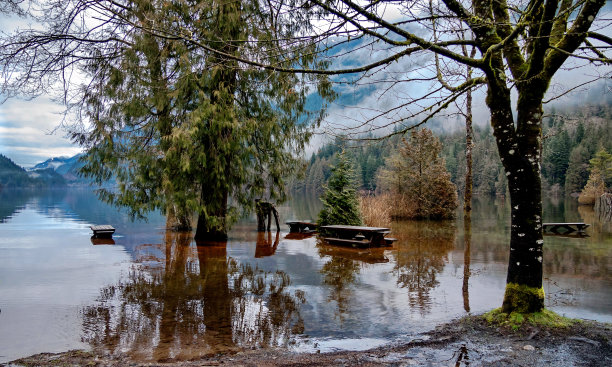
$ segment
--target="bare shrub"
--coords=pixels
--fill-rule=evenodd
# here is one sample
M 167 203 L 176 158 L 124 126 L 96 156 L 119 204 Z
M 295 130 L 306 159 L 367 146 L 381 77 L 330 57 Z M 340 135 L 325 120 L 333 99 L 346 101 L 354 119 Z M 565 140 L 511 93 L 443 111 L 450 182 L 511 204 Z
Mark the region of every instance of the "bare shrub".
M 392 207 L 391 196 L 387 194 L 375 196 L 361 196 L 359 202 L 364 224 L 368 226 L 382 227 L 389 226 L 391 221 L 391 213 Z

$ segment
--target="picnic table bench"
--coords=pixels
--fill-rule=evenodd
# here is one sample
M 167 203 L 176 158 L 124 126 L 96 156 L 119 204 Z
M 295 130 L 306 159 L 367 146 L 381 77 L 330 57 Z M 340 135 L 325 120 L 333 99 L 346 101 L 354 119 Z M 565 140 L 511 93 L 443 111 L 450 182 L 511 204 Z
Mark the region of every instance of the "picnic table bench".
M 364 248 L 366 247 L 389 246 L 397 239 L 393 238 L 385 238 L 385 235 L 390 234 L 390 228 L 382 227 L 351 226 L 343 225 L 329 225 L 327 226 L 321 226 L 320 230 L 329 236 L 323 239 L 330 244 L 343 245 Z
M 286 223 L 290 228 L 290 232 L 295 233 L 312 233 L 316 231 L 317 229 L 317 224 L 312 222 L 304 221 L 287 221 Z
M 574 232 L 580 232 L 580 233 L 584 232 L 586 228 L 590 226 L 589 224 L 581 223 L 543 223 L 543 230 L 546 232 L 550 232 L 556 234 L 566 234 Z M 561 228 L 564 230 L 560 232 Z
M 111 238 L 114 232 L 115 232 L 115 228 L 110 225 L 97 225 L 93 226 L 89 226 L 93 232 L 93 238 Z

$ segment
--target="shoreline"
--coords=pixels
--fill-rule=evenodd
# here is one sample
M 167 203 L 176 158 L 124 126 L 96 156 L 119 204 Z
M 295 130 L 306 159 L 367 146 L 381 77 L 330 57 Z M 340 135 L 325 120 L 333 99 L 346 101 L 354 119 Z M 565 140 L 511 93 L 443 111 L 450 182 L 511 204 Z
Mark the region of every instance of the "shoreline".
M 126 355 L 113 355 L 84 351 L 71 351 L 57 354 L 43 353 L 5 363 L 0 366 L 66 366 L 129 366 L 133 367 L 156 366 L 185 367 L 226 365 L 231 366 L 388 366 L 420 365 L 439 366 L 531 366 L 535 365 L 554 366 L 612 366 L 612 324 L 579 320 L 568 327 L 558 328 L 529 326 L 517 331 L 504 327 L 491 326 L 480 316 L 468 316 L 437 327 L 433 330 L 422 334 L 424 339 L 384 346 L 363 351 L 341 351 L 326 353 L 298 353 L 280 349 L 250 350 L 230 354 L 216 355 L 190 361 L 172 360 L 139 362 L 130 360 Z

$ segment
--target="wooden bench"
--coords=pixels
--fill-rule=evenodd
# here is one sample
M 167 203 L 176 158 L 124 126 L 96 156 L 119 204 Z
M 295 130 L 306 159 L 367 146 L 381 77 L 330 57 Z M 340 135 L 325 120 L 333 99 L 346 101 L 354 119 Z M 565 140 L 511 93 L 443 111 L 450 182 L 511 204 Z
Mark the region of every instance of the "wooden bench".
M 315 223 L 304 221 L 287 221 L 286 223 L 289 227 L 290 228 L 290 232 L 295 233 L 312 233 L 316 232 L 317 228 L 317 224 Z
M 550 232 L 556 234 L 568 234 L 573 232 L 577 232 L 581 233 L 585 231 L 586 228 L 590 226 L 589 224 L 581 223 L 543 223 L 543 230 L 546 232 Z M 558 230 L 563 229 L 563 232 Z
M 386 251 L 384 247 L 362 249 L 345 246 L 321 246 L 318 251 L 320 255 L 327 256 L 337 257 L 361 262 L 371 264 L 388 263 L 390 260 L 386 257 L 385 252 Z
M 326 235 L 325 241 L 331 244 L 345 245 L 349 245 L 353 247 L 366 247 L 389 246 L 397 239 L 391 238 L 385 238 L 385 235 L 390 233 L 390 228 L 380 227 L 353 226 L 339 225 L 329 225 L 327 226 L 322 226 L 318 229 Z
M 93 232 L 93 238 L 111 238 L 115 231 L 115 228 L 110 225 L 98 225 L 96 226 L 90 226 L 90 227 Z
M 366 240 L 358 239 L 346 239 L 331 237 L 325 237 L 324 239 L 327 243 L 335 245 L 346 245 L 350 246 L 354 248 L 366 248 L 370 247 L 370 241 Z

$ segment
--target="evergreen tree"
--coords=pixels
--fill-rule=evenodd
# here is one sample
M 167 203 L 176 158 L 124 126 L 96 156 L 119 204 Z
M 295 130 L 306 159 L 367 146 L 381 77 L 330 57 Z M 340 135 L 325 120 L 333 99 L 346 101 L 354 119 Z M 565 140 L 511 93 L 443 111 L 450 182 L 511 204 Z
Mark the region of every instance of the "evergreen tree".
M 409 141 L 404 141 L 398 153 L 390 158 L 380 174 L 381 186 L 391 193 L 390 199 L 394 204 L 389 203 L 395 210 L 392 216 L 402 218 L 424 218 L 441 219 L 454 217 L 454 212 L 458 205 L 456 189 L 450 179 L 450 175 L 446 169 L 444 160 L 441 156 L 442 145 L 429 129 L 413 130 Z
M 573 149 L 570 154 L 568 166 L 566 173 L 565 192 L 569 194 L 580 192 L 585 185 L 588 179 L 588 164 L 590 156 L 589 150 L 582 143 Z
M 590 162 L 590 169 L 591 173 L 587 182 L 579 197 L 579 203 L 587 205 L 594 205 L 596 200 L 607 191 L 610 186 L 610 181 L 612 178 L 612 154 L 608 153 L 605 149 L 601 149 Z
M 319 214 L 318 225 L 361 225 L 362 221 L 355 183 L 355 174 L 351 163 L 346 153 L 343 151 L 337 156 L 337 164 L 332 168 L 329 180 L 325 188 L 325 192 L 321 199 L 323 203 L 323 208 Z
M 284 28 L 281 20 L 271 20 L 257 2 L 245 0 L 233 2 L 219 1 L 206 2 L 198 1 L 196 6 L 166 1 L 136 1 L 125 15 L 143 28 L 124 30 L 133 37 L 128 45 L 122 44 L 113 58 L 94 58 L 86 70 L 94 81 L 84 95 L 82 108 L 93 123 L 93 130 L 74 132 L 74 139 L 88 148 L 84 173 L 102 182 L 113 175 L 119 181 L 118 190 L 101 190 L 102 198 L 114 204 L 129 207 L 136 216 L 158 208 L 177 220 L 179 227 L 187 227 L 194 212 L 198 214 L 196 240 L 225 239 L 231 225 L 243 210 L 251 209 L 255 198 L 279 201 L 285 200 L 285 178 L 296 166 L 296 157 L 303 149 L 309 138 L 308 124 L 322 115 L 309 116 L 305 108 L 308 80 L 317 82 L 319 92 L 324 98 L 332 94 L 321 77 L 305 78 L 263 70 L 242 69 L 235 60 L 202 50 L 182 40 L 155 37 L 142 29 L 158 27 L 185 29 L 207 42 L 209 47 L 230 56 L 248 54 L 253 44 L 237 41 L 241 39 L 278 40 L 291 37 L 296 28 Z M 307 47 L 300 50 L 306 63 L 314 62 Z M 279 47 L 270 40 L 269 47 Z
M 546 143 L 544 149 L 544 154 L 548 156 L 544 158 L 548 162 L 547 169 L 543 168 L 543 175 L 549 178 L 549 183 L 553 185 L 558 184 L 563 185 L 565 182 L 566 172 L 569 164 L 570 146 L 570 139 L 567 130 L 562 130 L 559 134 L 554 136 L 550 142 L 548 148 Z

